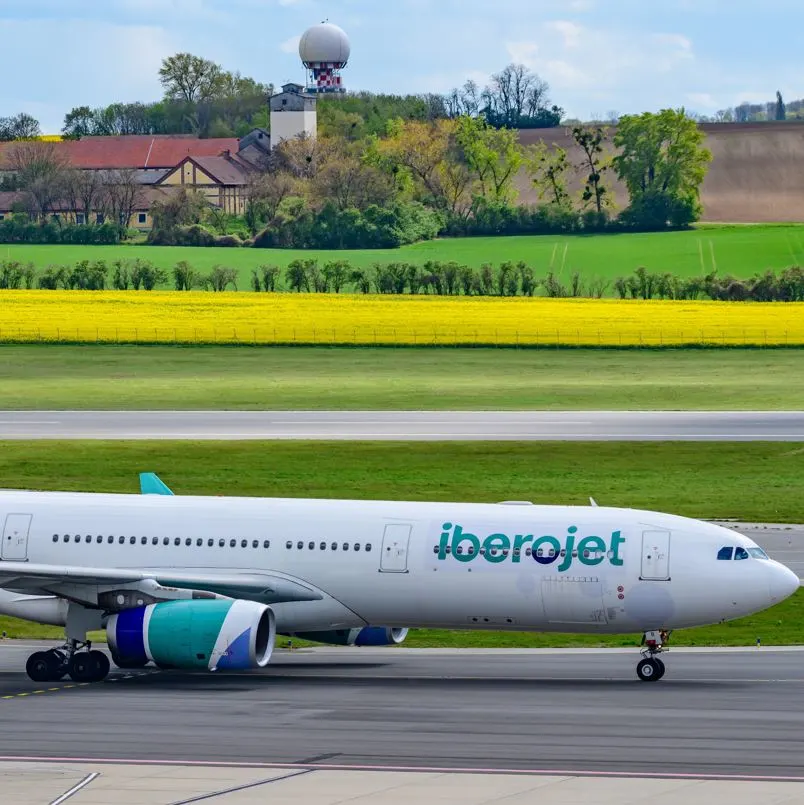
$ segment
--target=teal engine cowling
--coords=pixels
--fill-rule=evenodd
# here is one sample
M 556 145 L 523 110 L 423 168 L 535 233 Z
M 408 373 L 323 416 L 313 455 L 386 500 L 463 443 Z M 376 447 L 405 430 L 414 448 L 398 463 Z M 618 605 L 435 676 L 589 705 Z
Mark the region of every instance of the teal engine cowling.
M 152 661 L 159 666 L 184 669 L 239 670 L 266 666 L 271 658 L 276 638 L 276 625 L 274 611 L 268 606 L 245 600 L 218 599 L 214 600 L 176 600 L 125 610 L 110 616 L 106 628 L 109 647 L 116 664 L 126 667 L 135 667 Z
M 409 630 L 405 628 L 371 627 L 365 627 L 361 629 L 344 629 L 315 632 L 293 633 L 293 636 L 312 641 L 331 645 L 350 646 L 382 646 L 399 645 L 406 639 Z

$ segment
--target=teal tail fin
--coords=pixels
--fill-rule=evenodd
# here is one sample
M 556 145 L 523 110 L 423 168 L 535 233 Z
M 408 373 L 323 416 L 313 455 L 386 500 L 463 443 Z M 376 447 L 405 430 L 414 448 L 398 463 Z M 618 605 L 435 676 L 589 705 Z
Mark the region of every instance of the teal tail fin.
M 141 493 L 145 495 L 166 495 L 171 496 L 174 494 L 155 473 L 140 473 L 139 477 L 140 481 Z

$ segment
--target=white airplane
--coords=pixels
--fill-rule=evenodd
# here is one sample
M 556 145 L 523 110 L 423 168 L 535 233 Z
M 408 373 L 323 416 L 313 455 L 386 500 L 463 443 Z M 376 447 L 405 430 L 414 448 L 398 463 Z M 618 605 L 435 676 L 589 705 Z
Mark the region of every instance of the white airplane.
M 0 613 L 67 628 L 64 646 L 32 654 L 26 672 L 37 682 L 58 680 L 68 673 L 76 681 L 101 681 L 111 668 L 106 654 L 92 649 L 86 633 L 105 627 L 111 656 L 117 666 L 221 670 L 265 667 L 270 661 L 277 633 L 343 645 L 390 645 L 402 643 L 410 627 L 612 634 L 634 632 L 644 634 L 637 676 L 644 681 L 660 680 L 666 670 L 660 656 L 671 630 L 732 620 L 773 606 L 799 590 L 799 578 L 746 537 L 711 524 L 668 514 L 618 508 L 549 506 L 522 503 L 488 504 L 237 498 L 175 496 L 153 475 L 142 476 L 143 495 L 0 491 L 0 523 L 3 529 L 0 557 Z

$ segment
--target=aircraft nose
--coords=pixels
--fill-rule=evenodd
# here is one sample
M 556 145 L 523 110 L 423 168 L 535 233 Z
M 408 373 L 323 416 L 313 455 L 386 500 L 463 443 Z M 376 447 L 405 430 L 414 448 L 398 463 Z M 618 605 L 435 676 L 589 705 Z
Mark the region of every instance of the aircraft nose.
M 798 590 L 800 585 L 800 580 L 798 576 L 786 566 L 774 561 L 771 576 L 769 580 L 769 585 L 772 605 L 778 603 L 788 598 Z

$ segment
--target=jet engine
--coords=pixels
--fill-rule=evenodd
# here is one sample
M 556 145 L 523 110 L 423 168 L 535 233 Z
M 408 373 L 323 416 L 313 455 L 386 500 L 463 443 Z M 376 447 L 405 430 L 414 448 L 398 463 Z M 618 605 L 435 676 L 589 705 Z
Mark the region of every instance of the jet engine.
M 331 645 L 350 646 L 381 646 L 400 645 L 406 638 L 409 630 L 405 628 L 366 627 L 361 629 L 344 629 L 316 632 L 293 633 L 293 636 L 312 641 Z
M 116 663 L 124 667 L 138 667 L 151 660 L 160 668 L 224 670 L 239 670 L 266 666 L 271 658 L 276 638 L 276 624 L 273 610 L 265 605 L 243 600 L 218 599 L 214 600 L 174 600 L 125 610 L 110 616 L 106 628 L 109 648 Z

